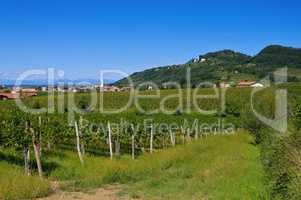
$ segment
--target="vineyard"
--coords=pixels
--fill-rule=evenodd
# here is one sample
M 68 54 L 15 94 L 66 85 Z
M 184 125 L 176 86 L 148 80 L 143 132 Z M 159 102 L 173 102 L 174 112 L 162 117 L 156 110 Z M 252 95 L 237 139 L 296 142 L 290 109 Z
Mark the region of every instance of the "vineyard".
M 252 199 L 264 198 L 268 199 L 268 195 L 278 195 L 278 188 L 265 188 L 263 182 L 263 170 L 268 170 L 266 165 L 261 166 L 259 156 L 268 160 L 272 157 L 266 153 L 273 150 L 267 149 L 267 142 L 277 143 L 269 137 L 260 134 L 268 130 L 251 115 L 250 102 L 251 89 L 233 89 L 224 92 L 218 91 L 217 96 L 212 89 L 190 90 L 182 90 L 183 95 L 179 97 L 176 90 L 162 90 L 157 98 L 149 99 L 139 99 L 139 110 L 136 102 L 132 102 L 123 112 L 112 114 L 107 114 L 100 112 L 100 108 L 107 111 L 119 109 L 125 106 L 129 101 L 130 93 L 96 93 L 97 101 L 91 108 L 91 94 L 76 94 L 70 104 L 69 95 L 54 94 L 54 110 L 36 114 L 25 113 L 12 101 L 0 101 L 0 199 L 28 199 L 45 196 L 51 193 L 51 182 L 59 181 L 61 188 L 68 190 L 81 190 L 89 188 L 96 188 L 106 184 L 117 183 L 128 185 L 124 189 L 126 193 L 134 197 L 159 198 L 163 199 L 174 198 L 177 193 L 171 193 L 182 187 L 183 191 L 179 196 L 183 199 L 207 197 L 217 199 L 227 196 L 232 199 L 248 196 Z M 288 88 L 289 125 L 291 132 L 298 132 L 297 124 L 300 116 L 298 112 L 301 90 L 297 85 L 282 86 Z M 275 103 L 274 93 L 276 88 L 270 88 L 259 92 L 254 96 L 255 102 L 254 108 L 264 115 L 270 118 L 274 117 Z M 230 187 L 236 181 L 249 170 L 251 171 L 241 183 L 246 186 L 248 182 L 253 182 L 255 190 L 250 187 L 242 188 L 233 196 L 226 194 L 222 187 Z M 39 109 L 47 107 L 49 102 L 49 96 L 42 95 L 31 99 L 25 99 L 24 104 L 33 109 Z M 211 98 L 200 98 L 194 104 L 187 97 L 195 92 L 201 95 L 211 95 Z M 208 177 L 216 177 L 219 170 L 225 170 L 222 178 L 209 183 Z M 230 180 L 227 184 L 216 186 L 220 181 L 225 181 L 232 173 L 236 173 L 237 179 Z M 189 180 L 200 179 L 204 182 L 192 182 L 187 185 L 183 182 L 176 182 L 183 178 Z M 189 190 L 189 184 L 197 184 L 198 192 Z M 210 114 L 200 114 L 199 107 L 204 111 L 216 111 Z M 140 93 L 146 95 L 156 95 L 156 91 Z M 160 109 L 162 100 L 167 114 Z M 157 196 L 159 187 L 164 188 L 163 192 Z M 259 155 L 258 148 L 266 151 Z M 208 170 L 211 166 L 217 166 L 213 171 Z M 164 101 L 164 98 L 171 95 L 176 95 Z M 76 114 L 74 107 L 82 111 Z M 208 166 L 202 164 L 202 160 L 208 162 Z M 150 182 L 144 184 L 143 178 Z M 207 155 L 199 153 L 208 151 Z M 242 149 L 229 148 L 235 146 Z M 159 181 L 156 177 L 163 177 Z M 252 138 L 247 132 L 251 132 Z M 235 168 L 242 164 L 241 168 Z M 168 191 L 171 187 L 174 191 Z M 223 104 L 222 98 L 226 99 Z M 145 188 L 149 189 L 147 194 Z

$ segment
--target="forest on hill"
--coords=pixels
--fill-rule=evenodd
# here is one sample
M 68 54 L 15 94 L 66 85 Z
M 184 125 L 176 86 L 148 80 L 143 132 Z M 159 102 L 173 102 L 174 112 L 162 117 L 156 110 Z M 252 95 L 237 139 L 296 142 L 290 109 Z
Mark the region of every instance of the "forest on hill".
M 240 80 L 260 80 L 279 68 L 288 67 L 288 82 L 299 82 L 301 79 L 301 49 L 276 45 L 272 45 L 263 49 L 256 56 L 251 56 L 230 50 L 224 50 L 205 54 L 191 60 L 184 64 L 165 66 L 148 69 L 141 72 L 136 72 L 129 76 L 132 80 L 134 85 L 136 86 L 146 81 L 151 81 L 161 86 L 167 82 L 174 81 L 184 86 L 186 83 L 186 79 L 187 69 L 190 68 L 191 72 L 191 83 L 192 87 L 197 86 L 199 83 L 207 81 L 214 83 L 221 82 L 221 81 L 236 82 Z M 128 79 L 124 78 L 116 82 L 115 85 L 123 86 L 129 84 Z

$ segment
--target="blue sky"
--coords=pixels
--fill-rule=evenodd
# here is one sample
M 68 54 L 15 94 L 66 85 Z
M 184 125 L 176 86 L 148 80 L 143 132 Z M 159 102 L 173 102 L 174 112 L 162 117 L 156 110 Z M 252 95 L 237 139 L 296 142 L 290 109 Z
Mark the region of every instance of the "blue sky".
M 211 51 L 226 49 L 231 49 L 253 55 L 268 44 L 279 44 L 297 47 L 301 47 L 301 1 L 254 0 L 250 1 L 183 1 L 155 0 L 101 1 L 53 0 L 49 1 L 33 0 L 1 0 L 0 5 L 0 77 L 12 77 L 19 73 L 29 69 L 43 69 L 51 67 L 65 71 L 66 78 L 98 78 L 98 72 L 102 69 L 118 69 L 130 73 L 152 67 L 162 65 L 183 63 L 195 56 Z

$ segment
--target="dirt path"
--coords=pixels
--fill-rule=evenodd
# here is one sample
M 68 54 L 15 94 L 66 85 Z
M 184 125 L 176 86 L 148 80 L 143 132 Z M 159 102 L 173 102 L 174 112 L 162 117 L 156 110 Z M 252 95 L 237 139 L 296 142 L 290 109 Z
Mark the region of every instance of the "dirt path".
M 40 200 L 131 200 L 131 198 L 127 197 L 122 197 L 122 198 L 117 196 L 117 193 L 120 191 L 117 186 L 106 186 L 106 187 L 98 189 L 88 193 L 76 192 L 63 192 L 58 190 L 53 194 L 48 197 L 37 199 Z

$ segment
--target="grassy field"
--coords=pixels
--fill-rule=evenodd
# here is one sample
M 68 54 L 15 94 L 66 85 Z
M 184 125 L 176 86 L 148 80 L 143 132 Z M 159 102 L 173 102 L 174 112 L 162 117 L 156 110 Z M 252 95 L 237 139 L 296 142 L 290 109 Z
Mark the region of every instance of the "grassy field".
M 49 182 L 46 180 L 41 180 L 36 176 L 28 176 L 24 175 L 24 172 L 22 167 L 9 164 L 1 159 L 0 164 L 0 199 L 31 199 L 34 197 L 41 197 L 46 195 L 50 193 L 51 191 Z
M 61 187 L 66 190 L 79 191 L 86 191 L 90 189 L 97 188 L 109 184 L 117 183 L 121 185 L 122 190 L 119 195 L 127 194 L 134 198 L 155 199 L 257 199 L 264 197 L 265 192 L 264 188 L 263 175 L 259 157 L 259 150 L 252 143 L 252 138 L 246 133 L 239 133 L 235 135 L 223 136 L 210 136 L 183 146 L 158 151 L 153 154 L 147 154 L 141 155 L 137 160 L 132 160 L 126 156 L 112 160 L 103 157 L 92 155 L 87 155 L 85 165 L 81 166 L 75 153 L 70 151 L 64 151 L 60 153 L 52 154 L 45 158 L 47 164 L 54 166 L 47 171 L 48 177 L 44 182 L 35 177 L 27 177 L 23 175 L 22 166 L 16 166 L 8 165 L 8 161 L 0 161 L 0 197 L 3 199 L 13 199 L 28 198 L 46 195 L 49 191 L 49 182 L 57 180 L 61 182 Z
M 212 137 L 194 143 L 186 148 L 180 148 L 162 153 L 163 159 L 172 153 L 173 160 L 171 164 L 164 168 L 159 170 L 155 170 L 152 174 L 126 187 L 126 191 L 135 197 L 144 197 L 147 199 L 235 199 L 259 199 L 264 193 L 263 175 L 260 163 L 258 150 L 254 146 L 250 145 L 251 138 L 245 134 L 233 136 Z

